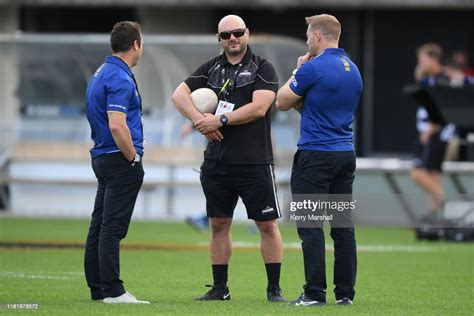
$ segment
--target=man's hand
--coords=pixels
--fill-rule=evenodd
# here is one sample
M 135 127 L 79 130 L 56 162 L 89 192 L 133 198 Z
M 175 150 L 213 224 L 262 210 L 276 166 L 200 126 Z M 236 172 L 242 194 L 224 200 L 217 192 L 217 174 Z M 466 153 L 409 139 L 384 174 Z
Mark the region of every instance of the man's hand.
M 293 107 L 297 112 L 301 114 L 303 108 L 304 102 L 303 104 L 303 99 L 301 99 L 293 105 Z
M 312 57 L 308 51 L 305 55 L 299 57 L 297 61 L 297 68 L 298 68 L 306 62 L 310 60 Z
M 222 124 L 219 117 L 212 114 L 206 113 L 205 113 L 203 118 L 195 122 L 194 126 L 200 133 L 204 135 L 214 131 L 218 130 L 218 128 L 222 127 Z
M 220 142 L 223 138 L 223 136 L 219 130 L 215 130 L 217 131 L 210 132 L 204 135 L 208 140 L 208 141 L 212 142 L 216 141 Z

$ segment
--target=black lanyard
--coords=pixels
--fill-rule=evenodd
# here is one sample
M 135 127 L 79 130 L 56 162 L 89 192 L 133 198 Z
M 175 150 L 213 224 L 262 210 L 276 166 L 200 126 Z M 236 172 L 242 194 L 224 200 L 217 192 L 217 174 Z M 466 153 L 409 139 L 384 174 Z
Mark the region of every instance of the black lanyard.
M 242 69 L 243 63 L 239 63 L 238 67 L 237 68 L 234 73 L 234 75 L 231 80 L 231 78 L 226 76 L 227 73 L 224 66 L 222 69 L 222 80 L 223 84 L 218 95 L 218 97 L 220 96 L 223 91 L 224 93 L 224 101 L 227 101 L 226 102 L 232 98 L 234 91 L 236 88 L 236 83 L 238 76 L 239 76 Z M 227 96 L 230 95 L 230 96 L 228 100 Z M 227 90 L 230 88 L 230 91 Z

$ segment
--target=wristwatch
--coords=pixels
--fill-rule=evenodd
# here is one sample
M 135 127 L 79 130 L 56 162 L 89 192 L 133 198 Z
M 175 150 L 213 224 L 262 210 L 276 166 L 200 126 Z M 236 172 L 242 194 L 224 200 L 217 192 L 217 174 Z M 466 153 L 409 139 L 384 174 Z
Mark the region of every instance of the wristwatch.
M 137 153 L 136 155 L 135 153 L 134 159 L 130 160 L 129 162 L 132 167 L 141 162 L 142 161 L 142 157 Z
M 224 114 L 223 113 L 220 117 L 220 121 L 223 126 L 226 126 L 228 122 L 228 119 L 226 115 Z

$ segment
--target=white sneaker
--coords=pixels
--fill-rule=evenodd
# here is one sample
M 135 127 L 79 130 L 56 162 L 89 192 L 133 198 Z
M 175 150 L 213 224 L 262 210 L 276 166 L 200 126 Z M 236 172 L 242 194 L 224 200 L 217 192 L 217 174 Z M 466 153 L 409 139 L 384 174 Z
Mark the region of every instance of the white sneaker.
M 150 304 L 150 302 L 149 301 L 145 301 L 137 300 L 133 295 L 128 292 L 127 292 L 122 295 L 117 297 L 108 297 L 103 299 L 103 303 L 110 304 Z
M 348 298 L 341 298 L 343 299 L 339 300 L 336 301 L 336 305 L 347 306 L 352 306 L 353 304 L 352 300 L 351 300 Z

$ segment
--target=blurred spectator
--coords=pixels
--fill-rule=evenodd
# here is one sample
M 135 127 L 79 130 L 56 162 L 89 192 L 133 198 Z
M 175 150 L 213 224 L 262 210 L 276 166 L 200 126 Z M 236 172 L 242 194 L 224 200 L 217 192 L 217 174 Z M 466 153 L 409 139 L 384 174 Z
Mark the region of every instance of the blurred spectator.
M 452 62 L 458 68 L 462 70 L 466 76 L 470 77 L 474 77 L 474 68 L 470 66 L 468 54 L 463 50 L 457 50 L 452 53 L 452 54 L 450 62 Z
M 205 215 L 198 215 L 196 216 L 192 216 L 186 217 L 186 223 L 192 227 L 193 228 L 199 231 L 205 231 L 209 229 L 209 218 Z
M 460 87 L 464 85 L 469 85 L 474 84 L 474 77 L 467 75 L 463 70 L 460 64 L 458 63 L 453 59 L 453 58 L 449 60 L 447 64 L 444 68 L 444 72 L 447 77 L 449 81 L 449 85 L 452 87 Z
M 182 139 L 184 139 L 188 137 L 194 131 L 194 127 L 192 122 L 188 121 L 184 124 L 183 124 L 180 130 L 180 134 Z
M 204 215 L 190 216 L 186 217 L 185 221 L 189 225 L 195 229 L 199 231 L 204 231 L 209 229 L 209 219 L 205 213 L 204 211 Z M 188 137 L 194 131 L 195 131 L 193 124 L 191 121 L 187 121 L 182 127 L 180 133 L 181 131 L 181 137 L 184 139 Z M 200 172 L 200 170 L 195 170 Z
M 445 197 L 441 179 L 442 165 L 445 153 L 448 136 L 446 132 L 442 136 L 444 127 L 449 126 L 452 131 L 453 127 L 452 124 L 446 124 L 442 118 L 429 113 L 423 105 L 419 105 L 417 112 L 417 128 L 419 135 L 416 144 L 414 166 L 411 172 L 411 176 L 414 182 L 418 185 L 426 192 L 429 202 L 429 210 L 428 214 L 424 216 L 422 220 L 431 222 L 435 220 L 441 209 L 444 203 Z M 429 43 L 418 47 L 416 51 L 417 59 L 417 63 L 414 74 L 415 79 L 420 86 L 425 87 L 433 86 L 437 84 L 445 84 L 449 82 L 442 72 L 441 60 L 443 52 L 441 47 L 434 43 Z

